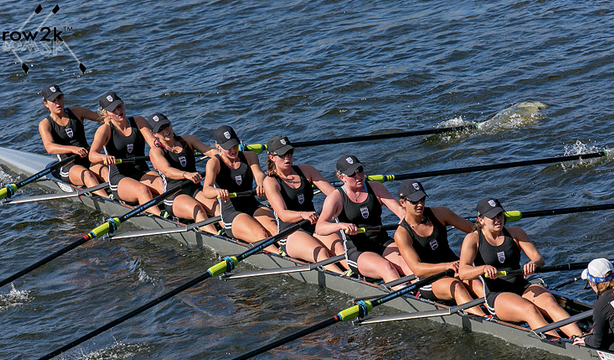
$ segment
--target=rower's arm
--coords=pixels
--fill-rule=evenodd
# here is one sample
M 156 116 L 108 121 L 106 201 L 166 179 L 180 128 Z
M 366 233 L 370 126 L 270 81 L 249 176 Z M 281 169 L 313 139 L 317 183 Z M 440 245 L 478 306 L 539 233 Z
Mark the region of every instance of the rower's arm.
M 385 206 L 395 214 L 399 219 L 403 219 L 405 215 L 405 211 L 384 185 L 378 182 L 373 181 L 369 181 L 369 185 L 370 185 L 381 204 Z
M 115 157 L 108 155 L 102 153 L 104 147 L 108 142 L 110 138 L 111 133 L 111 129 L 109 123 L 103 123 L 97 130 L 94 137 L 89 153 L 89 158 L 90 162 L 95 163 L 103 163 L 106 161 L 108 165 L 115 165 Z
M 192 148 L 209 157 L 209 158 L 213 158 L 213 157 L 220 152 L 214 147 L 205 144 L 196 137 L 192 135 L 182 135 L 182 137 L 187 143 L 191 145 Z
M 156 140 L 150 127 L 145 118 L 141 116 L 135 116 L 134 119 L 137 126 L 140 132 L 151 149 L 155 147 Z
M 100 123 L 104 121 L 104 120 L 105 119 L 95 112 L 83 107 L 79 106 L 74 106 L 69 108 L 82 122 L 84 118 L 85 119 L 86 119 Z
M 479 238 L 477 230 L 470 233 L 464 238 L 461 249 L 458 274 L 461 280 L 471 280 L 487 273 L 490 278 L 496 279 L 497 269 L 489 265 L 473 266 L 478 250 Z
M 328 195 L 336 189 L 321 175 L 321 173 L 311 165 L 303 164 L 298 166 L 303 172 L 306 178 L 310 180 L 320 191 L 326 195 Z
M 356 224 L 332 222 L 332 219 L 338 216 L 343 209 L 343 204 L 340 190 L 336 190 L 327 196 L 322 207 L 322 211 L 317 221 L 315 230 L 318 235 L 329 235 L 339 231 L 346 231 L 351 235 L 357 234 L 357 228 Z

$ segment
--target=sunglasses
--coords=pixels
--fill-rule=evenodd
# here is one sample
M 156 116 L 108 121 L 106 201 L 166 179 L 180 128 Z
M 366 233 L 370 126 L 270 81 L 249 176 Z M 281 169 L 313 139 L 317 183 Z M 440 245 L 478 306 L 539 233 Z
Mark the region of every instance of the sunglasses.
M 422 202 L 425 202 L 426 197 L 423 197 L 417 201 L 415 201 L 409 200 L 406 196 L 405 200 L 409 202 L 410 204 L 415 205 Z
M 349 175 L 343 174 L 346 176 L 351 177 L 355 177 L 357 174 L 362 173 L 364 172 L 364 168 L 361 166 L 359 167 L 358 167 L 354 173 Z
M 171 126 L 170 124 L 164 124 L 166 125 L 162 125 L 158 130 L 158 134 L 159 133 L 165 130 Z
M 292 157 L 293 156 L 293 152 L 295 151 L 291 150 L 289 151 L 284 154 L 277 154 L 275 153 L 274 155 L 280 158 Z

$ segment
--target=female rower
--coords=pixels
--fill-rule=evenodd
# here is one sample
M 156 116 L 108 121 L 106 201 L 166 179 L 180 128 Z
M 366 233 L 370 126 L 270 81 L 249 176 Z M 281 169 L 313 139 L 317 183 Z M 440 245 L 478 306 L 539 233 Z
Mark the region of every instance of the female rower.
M 302 220 L 310 220 L 311 226 L 307 229 L 300 229 L 280 241 L 281 250 L 289 256 L 312 262 L 322 261 L 330 257 L 344 253 L 343 245 L 340 238 L 336 233 L 325 236 L 314 234 L 316 222 L 319 216 L 315 209 L 313 202 L 313 184 L 327 196 L 336 189 L 313 167 L 305 164 L 297 165 L 292 165 L 294 149 L 287 137 L 275 136 L 268 143 L 267 176 L 264 181 L 264 188 L 266 196 L 275 213 L 279 231 L 283 231 L 292 225 Z M 341 268 L 334 264 L 324 266 L 327 270 L 342 274 Z
M 99 114 L 105 119 L 105 123 L 99 127 L 96 131 L 89 156 L 90 161 L 109 164 L 109 182 L 114 198 L 128 202 L 136 202 L 143 204 L 151 200 L 154 194 L 158 194 L 163 191 L 164 185 L 160 177 L 156 172 L 152 171 L 144 160 L 117 165 L 116 159 L 119 159 L 144 156 L 145 148 L 145 141 L 153 149 L 155 140 L 146 120 L 141 116 L 127 118 L 123 101 L 113 92 L 106 92 L 99 100 Z M 155 215 L 161 215 L 157 205 L 145 210 Z M 104 147 L 106 154 L 102 153 Z
M 252 190 L 253 182 L 256 182 L 256 195 L 264 197 L 263 181 L 265 176 L 260 167 L 257 154 L 253 152 L 240 152 L 238 148 L 240 142 L 234 130 L 229 126 L 222 126 L 215 130 L 214 137 L 219 154 L 211 158 L 207 163 L 203 192 L 207 198 L 219 200 L 222 222 L 227 234 L 232 237 L 249 242 L 255 242 L 268 237 L 276 233 L 277 229 L 273 211 L 259 203 L 253 195 L 230 198 L 229 193 L 247 192 Z M 270 246 L 265 250 L 276 251 L 276 247 Z
M 72 162 L 59 169 L 63 181 L 89 188 L 99 184 L 99 181 L 108 177 L 108 170 L 100 164 L 91 165 L 88 158 L 89 146 L 86 139 L 83 120 L 87 119 L 98 122 L 102 121 L 96 113 L 80 106 L 65 108 L 64 103 L 64 96 L 58 85 L 52 85 L 42 88 L 41 95 L 44 106 L 51 112 L 39 124 L 39 132 L 46 151 L 51 154 L 57 155 L 60 160 L 67 158 L 71 153 L 80 156 Z M 95 194 L 106 197 L 107 193 L 103 190 L 97 190 Z
M 427 195 L 421 183 L 416 180 L 405 180 L 399 187 L 398 192 L 400 205 L 405 209 L 405 215 L 394 235 L 394 239 L 402 256 L 414 274 L 418 277 L 428 277 L 449 269 L 458 272 L 459 258 L 450 248 L 448 243 L 446 226 L 450 225 L 466 233 L 471 232 L 473 227 L 472 223 L 459 216 L 446 207 L 426 207 L 425 203 Z M 472 294 L 479 297 L 483 297 L 483 288 L 481 282 L 476 279 L 463 282 L 456 277 L 445 277 L 419 289 L 421 296 L 430 300 L 455 300 L 458 305 L 466 303 L 473 299 Z M 474 306 L 467 311 L 480 316 L 486 315 L 479 306 Z
M 382 184 L 371 181 L 365 181 L 364 167 L 354 155 L 344 155 L 338 159 L 336 166 L 338 178 L 343 182 L 343 186 L 330 193 L 324 202 L 321 214 L 316 225 L 316 233 L 322 235 L 329 235 L 340 231 L 343 238 L 347 263 L 352 271 L 369 278 L 382 279 L 386 282 L 390 282 L 399 278 L 399 274 L 410 275 L 411 271 L 401 256 L 395 243 L 385 231 L 370 232 L 358 234 L 358 226 L 372 226 L 381 225 L 382 204 L 391 210 L 399 219 L 403 219 L 403 209 L 390 193 Z
M 574 345 L 580 345 L 603 350 L 614 351 L 614 268 L 609 260 L 601 257 L 590 262 L 587 269 L 582 272 L 582 279 L 586 279 L 590 286 L 597 295 L 597 300 L 593 306 L 593 331 L 584 337 L 578 337 L 574 339 Z
M 163 200 L 168 213 L 182 219 L 192 220 L 199 222 L 207 220 L 207 213 L 205 209 L 205 203 L 213 203 L 213 201 L 204 197 L 200 183 L 202 179 L 200 174 L 196 171 L 195 150 L 212 157 L 214 156 L 215 149 L 206 145 L 192 135 L 179 136 L 174 133 L 171 123 L 166 116 L 160 113 L 156 113 L 150 117 L 149 124 L 156 140 L 156 146 L 151 149 L 149 154 L 153 166 L 160 174 L 165 185 L 164 192 L 178 185 L 186 179 L 192 181 L 193 185 Z M 217 234 L 214 224 L 209 224 L 202 229 L 212 234 Z
M 518 227 L 505 227 L 504 209 L 496 198 L 485 198 L 478 202 L 477 213 L 476 230 L 467 235 L 462 244 L 459 268 L 460 279 L 467 280 L 483 277 L 486 306 L 492 314 L 505 321 L 520 322 L 527 322 L 531 329 L 535 329 L 547 325 L 544 315 L 556 322 L 569 317 L 568 313 L 560 306 L 552 294 L 540 285 L 529 283 L 524 276 L 533 274 L 537 268 L 544 265 L 545 261 L 524 231 Z M 512 275 L 497 277 L 497 270 L 511 271 L 521 269 L 520 265 L 521 249 L 531 260 L 522 266 L 523 275 Z M 569 337 L 581 335 L 579 327 L 574 323 L 560 328 Z M 545 334 L 557 337 L 557 333 L 554 330 Z

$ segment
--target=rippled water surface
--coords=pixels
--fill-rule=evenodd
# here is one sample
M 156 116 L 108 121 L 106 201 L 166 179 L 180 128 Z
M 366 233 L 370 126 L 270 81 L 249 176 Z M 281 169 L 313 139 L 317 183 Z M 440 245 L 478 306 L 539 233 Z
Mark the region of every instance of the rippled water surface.
M 178 134 L 193 133 L 210 144 L 214 129 L 223 124 L 231 124 L 245 143 L 265 143 L 276 134 L 298 141 L 432 128 L 479 122 L 479 129 L 449 134 L 296 149 L 295 161 L 311 163 L 332 181 L 335 161 L 343 152 L 357 154 L 369 174 L 398 174 L 592 152 L 611 147 L 614 43 L 611 2 L 601 1 L 275 1 L 62 1 L 54 14 L 55 3 L 44 3 L 37 15 L 37 3 L 11 0 L 2 2 L 0 28 L 6 35 L 0 55 L 0 121 L 3 133 L 0 146 L 44 153 L 36 125 L 46 114 L 37 93 L 45 85 L 57 83 L 65 93 L 67 106 L 81 105 L 95 110 L 97 97 L 111 89 L 124 99 L 128 114 L 148 116 L 159 110 L 170 117 Z M 0 347 L 3 359 L 35 359 L 196 276 L 217 260 L 209 250 L 183 248 L 165 237 L 149 239 L 95 240 L 2 289 L 0 295 Z M 231 282 L 212 279 L 87 342 L 67 354 L 63 359 L 219 359 L 238 354 L 327 318 L 347 306 L 349 298 L 334 291 L 305 285 L 283 276 Z M 476 202 L 486 196 L 497 196 L 507 209 L 529 211 L 612 202 L 611 157 L 595 160 L 424 178 L 430 205 L 444 205 L 465 216 L 473 216 Z M 365 327 L 339 324 L 265 354 L 260 358 L 323 359 L 381 358 L 444 359 L 547 359 L 556 357 L 517 347 L 491 337 L 424 321 Z M 62 247 L 99 224 L 104 214 L 63 202 L 2 207 L 0 274 L 10 274 Z M 520 222 L 550 264 L 589 260 L 597 256 L 612 256 L 612 211 L 524 219 Z M 11 41 L 12 31 L 33 31 L 39 27 L 59 31 L 64 44 Z M 592 302 L 593 296 L 576 283 L 563 291 Z M 579 274 L 543 274 L 547 282 L 556 283 Z M 450 238 L 454 249 L 459 250 L 461 236 L 455 231 Z M 12 173 L 1 172 L 1 182 L 17 180 Z M 88 122 L 86 129 L 91 140 L 96 125 Z M 31 185 L 23 190 L 29 195 L 41 192 Z M 399 183 L 385 184 L 394 193 Z

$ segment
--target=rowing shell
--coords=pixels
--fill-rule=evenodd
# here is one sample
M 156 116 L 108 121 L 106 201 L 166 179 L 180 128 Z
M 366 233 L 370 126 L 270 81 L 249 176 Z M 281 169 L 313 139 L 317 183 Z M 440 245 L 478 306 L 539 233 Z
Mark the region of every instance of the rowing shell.
M 427 319 L 461 327 L 466 330 L 493 335 L 513 344 L 541 349 L 552 353 L 577 359 L 605 359 L 614 360 L 614 353 L 577 346 L 561 341 L 553 341 L 536 336 L 523 327 L 497 320 L 490 320 L 463 312 Z M 388 290 L 368 282 L 335 274 L 321 269 L 305 272 L 289 273 L 288 275 L 302 282 L 319 285 L 355 297 L 376 297 L 388 294 Z M 222 256 L 241 253 L 247 249 L 245 244 L 240 241 L 217 235 L 212 235 L 196 229 L 190 231 L 167 234 L 187 246 L 207 247 Z M 51 157 L 0 147 L 0 163 L 13 173 L 29 176 L 43 169 L 56 159 Z M 449 309 L 449 307 L 411 296 L 405 296 L 386 303 L 385 305 L 403 312 L 420 312 Z M 130 210 L 128 206 L 94 195 L 84 195 L 70 199 L 110 216 L 124 213 Z M 261 253 L 248 258 L 244 261 L 260 268 L 269 269 L 304 266 L 305 262 L 269 253 Z M 185 226 L 183 224 L 149 214 L 132 217 L 129 222 L 142 229 L 156 229 Z M 36 183 L 42 188 L 58 193 L 75 192 L 79 189 L 49 175 Z M 591 306 L 572 299 L 565 298 L 557 294 L 561 303 L 571 315 L 588 310 Z

